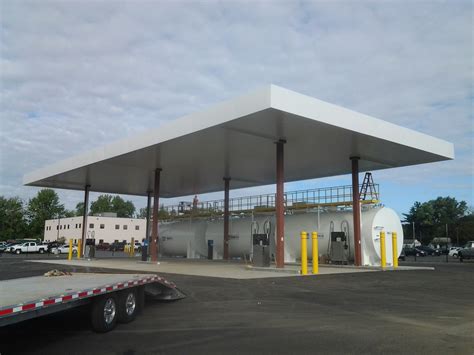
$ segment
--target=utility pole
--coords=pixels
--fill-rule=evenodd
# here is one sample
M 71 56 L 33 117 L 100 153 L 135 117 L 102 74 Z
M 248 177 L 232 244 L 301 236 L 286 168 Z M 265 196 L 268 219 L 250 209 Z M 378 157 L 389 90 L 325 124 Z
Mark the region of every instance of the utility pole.
M 60 216 L 58 212 L 57 216 L 58 220 L 57 229 L 57 242 L 59 239 L 59 235 L 60 231 L 59 233 L 60 221 Z
M 446 222 L 446 262 L 448 262 L 449 251 L 448 250 L 448 225 Z
M 413 243 L 414 257 L 415 262 L 416 260 L 416 246 L 415 239 L 416 241 L 415 236 L 415 223 L 413 220 L 412 225 L 413 239 Z

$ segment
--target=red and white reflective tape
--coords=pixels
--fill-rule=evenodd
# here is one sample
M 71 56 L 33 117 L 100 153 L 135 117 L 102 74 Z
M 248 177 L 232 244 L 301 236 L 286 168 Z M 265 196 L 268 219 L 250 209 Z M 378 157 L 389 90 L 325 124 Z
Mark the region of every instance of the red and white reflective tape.
M 169 286 L 175 288 L 175 284 L 171 283 L 159 276 L 153 276 L 151 277 L 143 278 L 139 280 L 130 280 L 126 282 L 117 283 L 112 285 L 108 285 L 97 288 L 81 291 L 71 294 L 56 296 L 45 299 L 30 302 L 23 304 L 8 306 L 6 308 L 0 309 L 0 317 L 9 316 L 18 313 L 36 310 L 50 306 L 68 302 L 73 300 L 89 298 L 89 297 L 107 293 L 120 289 L 124 289 L 138 285 L 141 285 L 153 282 L 159 282 L 164 283 Z

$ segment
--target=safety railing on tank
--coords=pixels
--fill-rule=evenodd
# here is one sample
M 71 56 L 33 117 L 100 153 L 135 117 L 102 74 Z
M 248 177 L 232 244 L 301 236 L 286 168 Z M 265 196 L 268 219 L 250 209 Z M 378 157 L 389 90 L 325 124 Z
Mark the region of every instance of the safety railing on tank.
M 339 186 L 324 188 L 291 191 L 284 193 L 284 202 L 286 210 L 293 210 L 332 206 L 348 206 L 352 205 L 352 185 Z M 221 215 L 224 210 L 224 199 L 199 202 L 194 202 L 183 201 L 176 205 L 160 206 L 159 218 L 163 219 L 195 216 L 210 217 L 214 215 Z M 259 195 L 229 198 L 229 211 L 233 213 L 268 212 L 275 210 L 275 194 L 264 194 Z M 379 185 L 374 183 L 373 191 L 366 196 L 362 203 L 373 204 L 379 203 L 380 198 Z M 359 185 L 359 191 L 362 186 L 363 185 Z

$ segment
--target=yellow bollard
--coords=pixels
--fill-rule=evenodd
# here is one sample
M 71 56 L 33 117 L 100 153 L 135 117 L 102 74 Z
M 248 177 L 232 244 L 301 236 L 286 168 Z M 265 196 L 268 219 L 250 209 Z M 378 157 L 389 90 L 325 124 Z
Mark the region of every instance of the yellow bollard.
M 134 248 L 134 238 L 131 239 L 130 252 L 130 256 L 133 257 L 134 257 L 135 253 L 133 252 L 135 251 Z
M 308 274 L 307 255 L 307 232 L 302 231 L 301 234 L 301 273 L 302 275 L 306 275 Z
M 393 266 L 394 268 L 398 268 L 398 257 L 397 234 L 396 232 L 392 232 L 392 248 Z
M 82 239 L 78 239 L 78 246 L 77 259 L 80 259 L 81 258 L 82 250 Z
M 384 268 L 386 267 L 386 254 L 385 237 L 385 233 L 386 232 L 382 231 L 380 233 L 380 243 L 381 261 L 381 267 Z
M 72 260 L 73 250 L 73 241 L 71 238 L 69 241 L 69 248 L 68 259 L 69 261 Z
M 319 261 L 318 242 L 318 233 L 316 232 L 312 232 L 312 273 L 314 274 L 318 274 L 319 272 Z

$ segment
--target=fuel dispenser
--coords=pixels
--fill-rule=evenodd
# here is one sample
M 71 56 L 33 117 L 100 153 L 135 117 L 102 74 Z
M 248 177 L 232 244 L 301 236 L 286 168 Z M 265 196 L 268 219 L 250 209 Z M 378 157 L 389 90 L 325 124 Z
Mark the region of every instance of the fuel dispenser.
M 95 256 L 95 248 L 96 250 L 95 243 L 95 239 L 93 238 L 88 238 L 86 239 L 85 248 L 85 254 L 84 252 L 85 257 L 90 258 L 94 258 Z
M 269 221 L 266 221 L 264 227 L 264 233 L 259 233 L 258 223 L 255 220 L 252 226 L 253 257 L 252 260 L 252 266 L 263 267 L 270 267 L 270 225 Z
M 213 260 L 214 241 L 212 240 L 208 240 L 207 243 L 208 248 L 208 252 L 207 259 L 209 260 Z
M 332 231 L 330 234 L 330 256 L 331 262 L 336 263 L 347 264 L 348 261 L 347 252 L 348 247 L 346 233 L 342 232 L 336 232 Z

